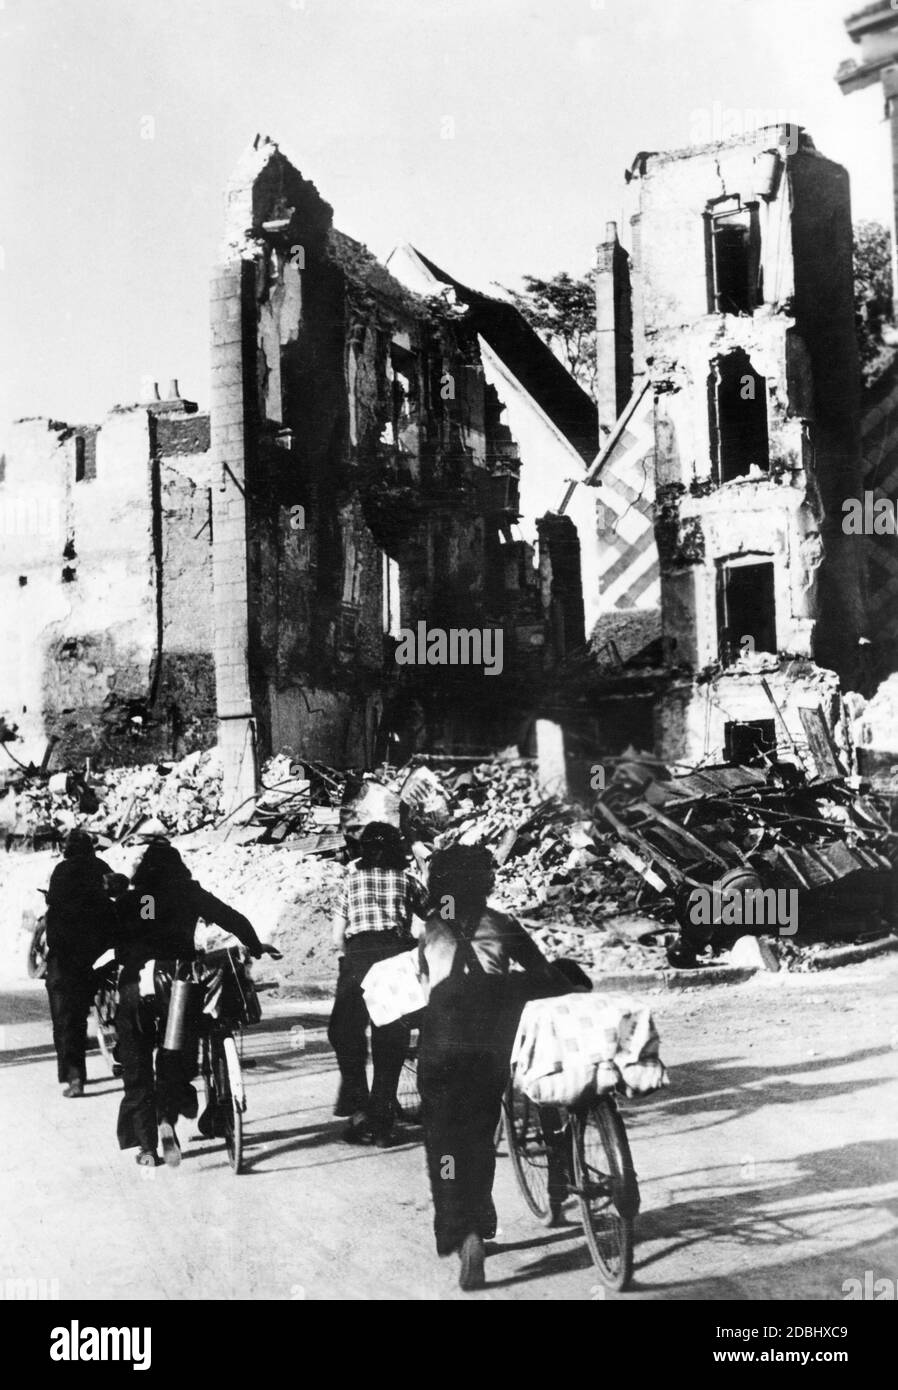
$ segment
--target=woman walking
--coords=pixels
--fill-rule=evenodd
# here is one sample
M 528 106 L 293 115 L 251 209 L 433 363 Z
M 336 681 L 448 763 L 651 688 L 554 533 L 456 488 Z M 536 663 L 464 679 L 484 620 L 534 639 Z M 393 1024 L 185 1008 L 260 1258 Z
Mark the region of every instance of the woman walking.
M 93 840 L 87 831 L 76 827 L 66 837 L 62 862 L 53 869 L 47 893 L 46 931 L 48 952 L 46 982 L 51 1015 L 58 1076 L 65 1098 L 82 1098 L 86 1079 L 87 1021 L 97 987 L 92 963 L 111 946 L 114 925 L 113 908 L 104 889 L 104 877 L 110 873 L 108 865 L 96 855 Z
M 154 1167 L 158 1162 L 157 1143 L 161 1134 L 164 1161 L 173 1166 L 181 1161 L 175 1125 L 180 1116 L 195 1118 L 198 1107 L 193 1081 L 198 1063 L 198 1016 L 189 1017 L 183 1046 L 175 1053 L 162 1049 L 168 1007 L 157 1001 L 155 982 L 157 974 L 173 976 L 178 963 L 195 958 L 194 935 L 198 918 L 221 926 L 247 947 L 255 959 L 264 954 L 280 956 L 274 948 L 261 942 L 248 919 L 203 889 L 191 876 L 178 851 L 166 840 L 158 837 L 149 844 L 133 875 L 130 890 L 117 899 L 116 957 L 121 966 L 117 1023 L 124 1089 L 118 1120 L 118 1139 L 121 1149 L 138 1147 L 137 1164 Z
M 377 962 L 413 948 L 411 916 L 425 916 L 427 895 L 423 886 L 406 868 L 407 857 L 399 830 L 387 823 L 371 822 L 360 835 L 361 854 L 357 864 L 350 866 L 335 919 L 333 940 L 341 954 L 336 994 L 327 1034 L 336 1054 L 342 1078 L 334 1114 L 351 1119 L 343 1138 L 352 1143 L 371 1142 L 383 1148 L 392 1142 L 397 1086 L 410 1035 L 409 1024 L 402 1020 L 380 1027 L 371 1024 L 372 1084 L 369 1092 L 367 1076 L 367 1030 L 370 1020 L 361 985 L 368 970 Z
M 470 1291 L 484 1286 L 484 1241 L 496 1235 L 496 1214 L 491 1195 L 496 1165 L 494 1139 L 520 1015 L 527 998 L 570 992 L 571 984 L 547 962 L 526 931 L 513 918 L 486 906 L 494 881 L 491 855 L 482 847 L 455 846 L 435 853 L 431 861 L 428 886 L 432 905 L 421 946 L 422 964 L 430 980 L 430 1000 L 424 1014 L 419 1051 L 419 1075 L 426 1154 L 434 1208 L 434 1228 L 438 1255 L 460 1254 L 460 1287 Z M 508 976 L 512 959 L 522 966 L 528 976 Z

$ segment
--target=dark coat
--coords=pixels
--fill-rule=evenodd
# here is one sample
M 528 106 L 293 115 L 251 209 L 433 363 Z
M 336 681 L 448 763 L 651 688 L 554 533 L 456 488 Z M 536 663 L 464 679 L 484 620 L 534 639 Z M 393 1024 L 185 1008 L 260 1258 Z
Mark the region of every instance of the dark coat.
M 199 919 L 219 925 L 232 934 L 257 957 L 261 952 L 261 941 L 247 918 L 202 888 L 196 880 L 186 875 L 153 893 L 147 885 L 132 888 L 116 902 L 116 924 L 115 935 L 116 958 L 123 967 L 121 984 L 135 980 L 148 960 L 188 960 L 195 956 L 194 933 Z
M 60 962 L 77 966 L 88 965 L 112 946 L 115 921 L 113 906 L 103 887 L 104 876 L 111 872 L 108 865 L 94 854 L 84 854 L 65 859 L 53 869 L 48 890 L 46 922 L 48 952 Z

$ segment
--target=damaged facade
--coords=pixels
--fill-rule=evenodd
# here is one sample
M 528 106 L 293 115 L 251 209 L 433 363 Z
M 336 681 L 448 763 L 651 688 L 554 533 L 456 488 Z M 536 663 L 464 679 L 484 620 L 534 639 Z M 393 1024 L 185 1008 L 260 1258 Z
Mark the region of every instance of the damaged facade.
M 868 513 L 871 505 L 880 513 L 872 527 L 867 523 L 862 541 L 869 620 L 869 671 L 866 682 L 858 682 L 857 690 L 867 698 L 878 685 L 898 670 L 898 343 L 893 326 L 886 340 L 889 348 L 878 377 L 863 392 L 861 422 L 863 461 L 863 491 Z M 898 14 L 889 0 L 877 0 L 846 17 L 845 26 L 851 41 L 857 46 L 858 58 L 844 60 L 835 77 L 845 96 L 878 84 L 882 93 L 885 118 L 889 121 L 892 161 L 892 202 L 891 233 L 893 318 L 898 319 Z M 894 751 L 895 736 L 888 718 L 880 727 L 869 730 L 871 744 L 890 756 Z
M 5 716 L 21 728 L 25 756 L 40 762 L 48 738 L 60 740 L 52 761 L 136 762 L 220 744 L 226 807 L 254 794 L 262 759 L 286 749 L 298 760 L 365 769 L 421 751 L 482 753 L 526 738 L 536 718 L 558 720 L 584 762 L 638 745 L 671 762 L 738 761 L 808 743 L 807 712 L 819 710 L 837 743 L 843 742 L 841 690 L 860 689 L 868 615 L 856 537 L 844 534 L 843 504 L 863 489 L 848 176 L 794 126 L 718 145 L 637 158 L 629 174 L 631 253 L 610 223 L 597 261 L 598 409 L 511 305 L 467 288 L 410 245 L 381 263 L 333 226 L 332 209 L 268 139 L 253 142 L 228 188 L 225 245 L 211 285 L 211 416 L 177 398 L 114 411 L 99 428 L 21 421 L 0 488 L 9 516 L 45 478 L 59 521 L 51 537 L 7 531 L 3 564 L 11 674 Z M 501 682 L 474 665 L 400 665 L 400 635 L 419 628 L 502 634 Z
M 857 541 L 842 531 L 844 499 L 860 495 L 859 374 L 855 337 L 849 185 L 846 170 L 819 155 L 806 132 L 785 126 L 722 144 L 670 154 L 641 154 L 630 170 L 632 258 L 620 255 L 614 227 L 600 251 L 598 289 L 600 343 L 612 333 L 603 398 L 619 404 L 622 382 L 631 393 L 592 470 L 618 554 L 604 586 L 608 609 L 649 607 L 657 584 L 665 678 L 652 692 L 655 751 L 669 760 L 736 759 L 806 741 L 800 709 L 820 707 L 830 727 L 840 724 L 839 688 L 855 688 L 865 620 Z
M 179 756 L 214 742 L 214 670 L 212 652 L 208 461 L 209 420 L 179 396 L 174 382 L 168 399 L 113 410 L 99 426 L 73 426 L 39 417 L 15 423 L 0 482 L 2 637 L 6 657 L 0 711 L 19 736 L 9 747 L 19 762 L 41 764 L 51 743 L 50 765 L 67 766 L 89 757 L 97 767 Z
M 219 726 L 227 795 L 252 795 L 259 758 L 287 746 L 299 759 L 368 767 L 389 754 L 401 758 L 421 747 L 485 749 L 514 737 L 544 671 L 585 639 L 578 534 L 569 517 L 530 518 L 539 554 L 516 528 L 528 469 L 557 467 L 556 496 L 575 464 L 584 474 L 598 442 L 592 403 L 513 309 L 455 287 L 431 268 L 432 293 L 415 293 L 333 226 L 331 208 L 268 139 L 255 141 L 229 188 L 226 245 L 212 288 L 212 416 L 215 652 Z M 432 628 L 501 630 L 504 650 L 501 696 L 481 670 L 464 666 L 400 668 L 394 659 L 399 632 L 421 622 Z M 499 361 L 516 378 L 511 347 L 540 370 L 536 384 L 518 381 L 517 390 L 536 397 L 557 439 L 554 457 L 524 458 L 506 416 Z

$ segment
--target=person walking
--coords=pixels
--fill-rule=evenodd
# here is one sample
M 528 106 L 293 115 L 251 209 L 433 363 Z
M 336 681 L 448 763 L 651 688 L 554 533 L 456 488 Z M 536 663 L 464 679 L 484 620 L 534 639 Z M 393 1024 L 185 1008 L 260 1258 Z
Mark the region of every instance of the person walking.
M 164 1162 L 175 1167 L 180 1161 L 180 1147 L 175 1127 L 179 1117 L 194 1118 L 198 1112 L 197 1095 L 192 1083 L 198 1069 L 199 1006 L 189 1013 L 183 1045 L 177 1052 L 162 1049 L 169 1006 L 159 992 L 160 979 L 174 978 L 179 964 L 195 958 L 194 934 L 199 917 L 230 932 L 257 958 L 264 954 L 280 959 L 280 952 L 260 941 L 249 920 L 202 888 L 192 877 L 177 850 L 161 836 L 150 842 L 132 876 L 130 889 L 116 901 L 115 955 L 121 967 L 117 1024 L 124 1090 L 118 1116 L 117 1137 L 121 1149 L 138 1147 L 137 1164 L 154 1167 L 159 1161 L 157 1144 L 161 1135 Z
M 104 877 L 110 873 L 108 865 L 96 855 L 93 840 L 87 831 L 76 827 L 66 836 L 62 861 L 53 870 L 48 888 L 46 922 L 47 956 L 46 985 L 51 1015 L 58 1076 L 65 1098 L 82 1098 L 86 1081 L 86 1060 L 87 1022 L 96 989 L 93 962 L 113 945 L 114 911 L 104 888 Z
M 517 1028 L 526 999 L 570 992 L 570 982 L 548 962 L 518 921 L 486 905 L 494 883 L 492 858 L 486 848 L 456 845 L 436 852 L 431 860 L 428 884 L 432 907 L 420 945 L 422 971 L 430 978 L 430 996 L 421 1027 L 418 1070 L 426 1156 L 434 1209 L 434 1230 L 438 1255 L 460 1254 L 460 1288 L 470 1291 L 484 1286 L 485 1241 L 496 1235 L 496 1212 L 491 1195 L 495 1171 L 495 1136 Z M 525 975 L 508 975 L 511 960 L 523 967 Z
M 359 836 L 361 853 L 358 862 L 348 870 L 334 924 L 333 942 L 341 953 L 336 993 L 327 1033 L 337 1057 L 341 1080 L 334 1114 L 351 1120 L 343 1138 L 352 1143 L 370 1142 L 383 1148 L 392 1142 L 398 1081 L 409 1042 L 410 1028 L 405 1019 L 380 1027 L 371 1024 L 372 1085 L 369 1092 L 367 1076 L 367 1028 L 371 1022 L 361 987 L 365 974 L 377 962 L 413 948 L 411 918 L 426 915 L 427 890 L 406 868 L 407 859 L 400 831 L 387 823 L 370 822 Z

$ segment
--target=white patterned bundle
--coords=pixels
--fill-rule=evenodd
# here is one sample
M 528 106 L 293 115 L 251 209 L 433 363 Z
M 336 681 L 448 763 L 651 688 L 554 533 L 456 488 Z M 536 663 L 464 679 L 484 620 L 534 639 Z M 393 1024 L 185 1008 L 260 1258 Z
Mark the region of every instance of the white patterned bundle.
M 523 1012 L 512 1055 L 512 1075 L 515 1087 L 537 1103 L 571 1106 L 587 1101 L 604 1092 L 619 1089 L 629 1096 L 646 1094 L 668 1084 L 666 1069 L 658 1056 L 660 1040 L 649 1009 L 632 1000 L 595 994 L 573 994 L 527 1003 Z
M 428 991 L 418 972 L 418 947 L 381 961 L 372 966 L 366 974 L 361 985 L 371 1020 L 377 1026 L 384 1026 L 406 1015 L 414 1013 L 425 1007 L 428 1001 Z

